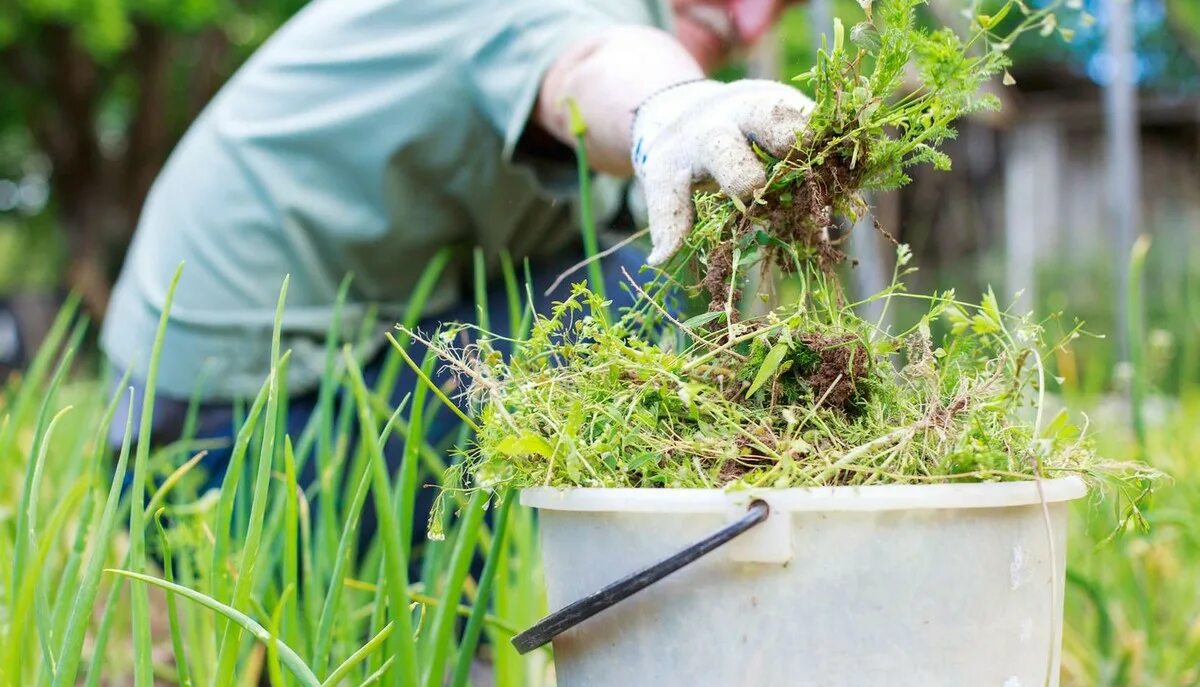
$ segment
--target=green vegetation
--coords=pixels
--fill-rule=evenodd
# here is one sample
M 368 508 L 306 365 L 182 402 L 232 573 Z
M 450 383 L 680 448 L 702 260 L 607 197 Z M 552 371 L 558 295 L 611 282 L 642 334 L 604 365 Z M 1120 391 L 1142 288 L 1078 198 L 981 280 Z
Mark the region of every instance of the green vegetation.
M 470 381 L 480 426 L 467 468 L 482 487 L 579 486 L 630 487 L 802 486 L 1014 479 L 1071 474 L 1112 478 L 1136 501 L 1153 471 L 1098 459 L 1084 434 L 1063 415 L 1044 418 L 1045 360 L 1079 336 L 1077 327 L 1049 346 L 1043 343 L 1043 323 L 1004 312 L 991 292 L 977 305 L 961 302 L 950 292 L 925 298 L 904 293 L 902 282 L 910 255 L 900 246 L 893 286 L 863 302 L 847 303 L 834 270 L 845 257 L 830 232 L 837 217 L 853 217 L 864 207 L 859 192 L 904 184 L 906 167 L 926 161 L 945 168 L 950 162 L 935 146 L 953 135 L 952 121 L 995 102 L 978 94 L 984 81 L 1004 71 L 1006 47 L 1025 31 L 1056 26 L 1054 3 L 1036 12 L 1013 0 L 994 15 L 977 15 L 966 42 L 948 29 L 927 30 L 916 23 L 917 0 L 863 2 L 866 18 L 850 32 L 856 48 L 848 47 L 839 21 L 832 44 L 803 78 L 815 87 L 815 108 L 793 151 L 782 160 L 770 160 L 769 184 L 749 206 L 716 193 L 697 197 L 697 220 L 671 276 L 642 292 L 636 306 L 617 317 L 602 298 L 581 285 L 547 316 L 535 318 L 531 335 L 510 360 L 496 352 L 487 333 L 475 347 L 452 349 L 463 327 L 449 327 L 432 346 Z M 796 298 L 761 315 L 745 315 L 739 307 L 751 271 L 774 266 L 800 284 Z M 867 301 L 924 300 L 928 308 L 913 328 L 894 334 L 858 316 Z M 700 288 L 711 298 L 708 312 L 681 323 L 668 312 L 667 300 L 695 262 L 705 269 Z M 1011 11 L 1026 17 L 1001 37 L 992 32 Z M 935 342 L 930 324 L 945 320 L 949 334 Z M 916 84 L 901 86 L 907 64 L 916 64 Z
M 937 147 L 957 135 L 953 123 L 967 115 L 999 107 L 999 100 L 982 86 L 1002 73 L 1007 84 L 1008 50 L 1025 33 L 1072 35 L 1058 15 L 1066 0 L 1058 0 L 1033 8 L 1020 0 L 1008 0 L 991 14 L 973 13 L 965 38 L 947 26 L 926 29 L 918 20 L 917 10 L 926 0 L 862 0 L 863 20 L 848 31 L 840 19 L 835 20 L 831 44 L 822 46 L 811 69 L 795 78 L 813 97 L 814 108 L 792 151 L 779 161 L 759 151 L 768 167 L 768 183 L 748 206 L 735 199 L 707 193 L 697 198 L 697 221 L 686 250 L 672 264 L 677 268 L 697 260 L 708 269 L 706 284 L 716 306 L 730 297 L 721 289 L 737 289 L 729 258 L 736 248 L 746 255 L 756 240 L 784 271 L 794 270 L 792 249 L 802 248 L 801 260 L 818 260 L 827 271 L 845 258 L 830 234 L 839 219 L 854 221 L 866 208 L 862 192 L 893 189 L 910 182 L 906 170 L 921 163 L 948 170 L 952 161 Z M 782 253 L 757 238 L 756 231 L 764 229 L 784 247 Z
M 418 577 L 409 578 L 415 495 L 427 474 L 442 475 L 444 453 L 428 444 L 424 433 L 431 398 L 421 389 L 394 409 L 387 404 L 394 375 L 367 389 L 350 347 L 359 340 L 332 333 L 319 412 L 298 437 L 285 433 L 287 352 L 276 346 L 272 373 L 247 409 L 219 490 L 202 491 L 197 465 L 207 446 L 189 437 L 162 447 L 127 440 L 135 418 L 126 421 L 126 441 L 114 463 L 105 440 L 120 399 L 133 393 L 122 384 L 107 403 L 94 383 L 69 383 L 69 370 L 87 328 L 74 301 L 60 314 L 49 340 L 23 377 L 10 379 L 0 395 L 0 472 L 15 476 L 0 487 L 0 666 L 0 685 L 136 684 L 253 685 L 268 677 L 276 685 L 390 684 L 415 685 L 466 684 L 480 641 L 490 643 L 491 667 L 502 686 L 541 684 L 545 655 L 521 659 L 507 643 L 513 633 L 543 612 L 531 517 L 504 504 L 491 525 L 484 520 L 490 497 L 481 494 L 456 500 L 440 524 L 441 537 L 423 544 Z M 381 446 L 393 435 L 405 443 L 403 466 L 392 474 L 385 465 Z M 359 518 L 367 497 L 374 498 L 379 525 L 369 541 L 359 536 Z M 318 482 L 305 489 L 296 481 L 308 461 L 316 461 Z M 368 439 L 352 447 L 342 437 L 352 421 Z M 477 580 L 469 570 L 475 554 L 487 554 L 489 563 Z M 139 422 L 145 438 L 152 423 L 149 398 Z M 329 401 L 345 393 L 357 401 L 339 407 Z M 156 366 L 164 332 L 160 329 L 150 369 Z M 416 321 L 421 306 L 419 297 L 405 321 Z M 397 368 L 399 354 L 384 367 Z
M 815 267 L 798 266 L 806 286 L 797 301 L 759 316 L 730 320 L 727 310 L 714 310 L 681 323 L 648 296 L 618 319 L 606 312 L 606 303 L 581 285 L 547 317 L 538 317 L 517 355 L 506 361 L 485 337 L 474 347 L 458 351 L 444 344 L 457 338 L 462 328 L 447 328 L 435 344 L 454 368 L 470 379 L 480 427 L 469 465 L 481 487 L 506 488 L 538 486 L 713 487 L 736 481 L 752 487 L 1014 479 L 1072 474 L 1114 478 L 1135 498 L 1152 471 L 1098 459 L 1087 437 L 1063 415 L 1044 417 L 1045 358 L 1077 338 L 1074 329 L 1051 346 L 1042 346 L 1042 324 L 1002 311 L 991 294 L 979 305 L 964 304 L 949 293 L 929 297 L 927 314 L 912 328 L 893 335 L 854 314 L 863 303 L 842 304 L 836 282 Z M 949 335 L 934 343 L 929 323 L 940 318 L 949 322 Z M 875 299 L 911 298 L 898 283 Z M 900 370 L 891 362 L 903 352 Z
M 1178 399 L 1160 399 L 1150 421 L 1148 460 L 1172 476 L 1172 482 L 1141 507 L 1149 528 L 1143 532 L 1126 531 L 1117 537 L 1110 536 L 1121 516 L 1112 506 L 1097 508 L 1095 502 L 1078 504 L 1072 515 L 1064 641 L 1063 680 L 1064 687 L 1162 687 L 1195 684 L 1200 677 L 1200 594 L 1193 572 L 1200 563 L 1200 512 L 1200 477 L 1196 457 L 1200 451 L 1200 397 L 1193 388 Z M 1093 399 L 1086 407 L 1096 424 L 1108 428 L 1097 436 L 1098 449 L 1109 456 L 1135 455 L 1139 448 L 1122 406 Z

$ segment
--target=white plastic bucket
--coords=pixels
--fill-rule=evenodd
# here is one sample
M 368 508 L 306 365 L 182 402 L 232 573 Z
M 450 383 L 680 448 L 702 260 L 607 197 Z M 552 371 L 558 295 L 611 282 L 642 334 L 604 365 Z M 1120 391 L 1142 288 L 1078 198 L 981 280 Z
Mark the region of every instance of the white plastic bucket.
M 554 643 L 558 687 L 640 686 L 735 687 L 1042 687 L 1058 685 L 1067 520 L 1067 502 L 1087 493 L 1082 480 L 1067 478 L 1037 482 L 847 487 L 742 491 L 671 489 L 532 489 L 522 492 L 522 503 L 538 508 L 550 609 L 559 608 L 682 549 L 743 515 L 753 497 L 769 502 L 769 519 L 716 551 L 557 637 Z

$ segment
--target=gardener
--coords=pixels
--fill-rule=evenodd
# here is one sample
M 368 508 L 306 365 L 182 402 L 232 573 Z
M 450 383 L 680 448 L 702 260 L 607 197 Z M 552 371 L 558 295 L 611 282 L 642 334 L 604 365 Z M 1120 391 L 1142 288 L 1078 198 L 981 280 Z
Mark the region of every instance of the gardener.
M 721 84 L 704 78 L 731 50 L 763 36 L 783 0 L 675 0 L 668 9 L 651 0 L 428 0 L 314 0 L 264 45 L 226 85 L 179 144 L 150 192 L 105 325 L 101 344 L 113 367 L 143 381 L 168 282 L 178 263 L 186 261 L 165 340 L 154 419 L 155 441 L 179 437 L 187 399 L 200 390 L 199 438 L 231 439 L 235 400 L 253 397 L 268 374 L 274 305 L 284 274 L 291 274 L 282 344 L 292 350 L 287 388 L 292 395 L 288 430 L 296 437 L 316 406 L 315 388 L 324 365 L 322 348 L 341 279 L 354 274 L 340 331 L 357 332 L 369 304 L 377 304 L 381 326 L 398 321 L 425 265 L 444 247 L 458 248 L 425 304 L 423 329 L 435 329 L 437 321 L 475 319 L 468 293 L 472 246 L 482 246 L 493 275 L 501 252 L 532 263 L 537 299 L 559 273 L 579 259 L 577 209 L 568 201 L 577 183 L 567 102 L 573 100 L 587 125 L 586 150 L 594 171 L 613 177 L 636 176 L 644 192 L 653 246 L 648 262 L 661 263 L 679 247 L 692 222 L 691 194 L 696 183 L 710 181 L 744 199 L 766 180 L 750 141 L 778 154 L 786 150 L 805 121 L 809 101 L 791 86 L 750 80 Z M 620 298 L 621 267 L 636 275 L 644 256 L 628 247 L 603 260 L 609 295 Z M 595 206 L 602 222 L 614 216 L 613 179 L 597 178 Z M 381 331 L 361 358 L 370 383 L 379 373 L 384 342 Z M 202 465 L 218 478 L 230 452 L 213 450 Z M 491 294 L 494 326 L 508 321 L 502 289 Z M 394 403 L 414 387 L 408 376 L 398 383 Z M 118 446 L 125 422 L 119 415 L 110 442 Z

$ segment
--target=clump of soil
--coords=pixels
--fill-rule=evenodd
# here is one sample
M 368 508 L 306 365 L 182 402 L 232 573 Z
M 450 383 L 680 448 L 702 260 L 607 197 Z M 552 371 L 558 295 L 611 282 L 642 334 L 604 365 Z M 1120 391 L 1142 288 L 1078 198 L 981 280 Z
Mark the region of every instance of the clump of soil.
M 830 407 L 846 409 L 859 393 L 859 382 L 867 376 L 867 349 L 854 335 L 828 336 L 817 334 L 807 334 L 799 337 L 802 342 L 818 354 L 819 362 L 806 378 L 812 389 L 815 400 L 824 399 L 823 403 Z
M 861 180 L 862 167 L 852 168 L 850 161 L 838 154 L 832 154 L 825 161 L 798 180 L 790 189 L 790 201 L 785 191 L 777 202 L 770 204 L 767 216 L 772 233 L 785 244 L 804 246 L 813 251 L 822 269 L 828 273 L 848 258 L 839 247 L 841 241 L 830 238 L 838 213 L 844 213 Z M 788 257 L 777 251 L 774 262 L 785 271 L 793 271 L 796 267 Z
M 708 256 L 707 267 L 702 283 L 710 296 L 709 311 L 724 311 L 728 302 L 737 303 L 741 296 L 741 289 L 735 285 L 733 271 L 733 240 L 720 243 Z
M 868 350 L 859 337 L 851 333 L 831 334 L 792 332 L 792 341 L 770 384 L 748 395 L 749 390 L 779 339 L 758 338 L 742 351 L 743 358 L 735 366 L 740 384 L 727 392 L 727 397 L 749 407 L 785 405 L 789 406 L 818 404 L 822 407 L 849 412 L 864 397 L 863 382 L 867 377 L 870 364 Z
M 721 484 L 729 484 L 739 479 L 759 466 L 757 465 L 750 465 L 742 461 L 735 459 L 730 459 L 722 463 L 718 471 L 718 479 Z
M 733 227 L 731 234 L 708 253 L 706 270 L 701 283 L 710 296 L 709 311 L 723 311 L 731 299 L 735 304 L 741 295 L 741 290 L 734 282 L 733 250 L 738 241 L 755 227 L 755 220 L 765 221 L 770 231 L 782 244 L 805 248 L 810 251 L 823 271 L 829 274 L 848 257 L 839 247 L 844 238 L 832 239 L 831 234 L 837 216 L 848 213 L 862 179 L 862 165 L 853 166 L 847 157 L 839 153 L 831 153 L 822 163 L 767 194 L 765 206 L 757 205 Z M 776 264 L 785 272 L 793 272 L 796 267 L 789 253 L 772 246 L 765 246 L 766 258 L 762 265 Z
M 735 443 L 739 449 L 739 455 L 735 458 L 730 458 L 721 463 L 718 473 L 718 477 L 723 484 L 734 481 L 755 470 L 771 464 L 772 460 L 762 455 L 758 455 L 753 443 L 747 436 L 738 436 Z M 776 444 L 775 437 L 758 430 L 756 434 L 758 440 L 770 445 Z

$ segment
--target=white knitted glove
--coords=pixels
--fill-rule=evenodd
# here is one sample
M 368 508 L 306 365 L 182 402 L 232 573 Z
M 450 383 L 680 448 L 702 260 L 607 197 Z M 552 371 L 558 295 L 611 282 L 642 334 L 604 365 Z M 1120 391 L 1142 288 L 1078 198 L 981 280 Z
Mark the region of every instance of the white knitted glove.
M 751 142 L 780 158 L 795 144 L 797 131 L 805 126 L 814 103 L 793 87 L 765 80 L 743 80 L 731 83 L 702 80 L 675 85 L 647 99 L 638 109 L 633 125 L 632 165 L 645 193 L 653 249 L 647 261 L 652 265 L 664 264 L 680 247 L 693 224 L 692 191 L 701 183 L 713 180 L 726 194 L 746 200 L 766 184 L 764 165 L 750 147 Z

